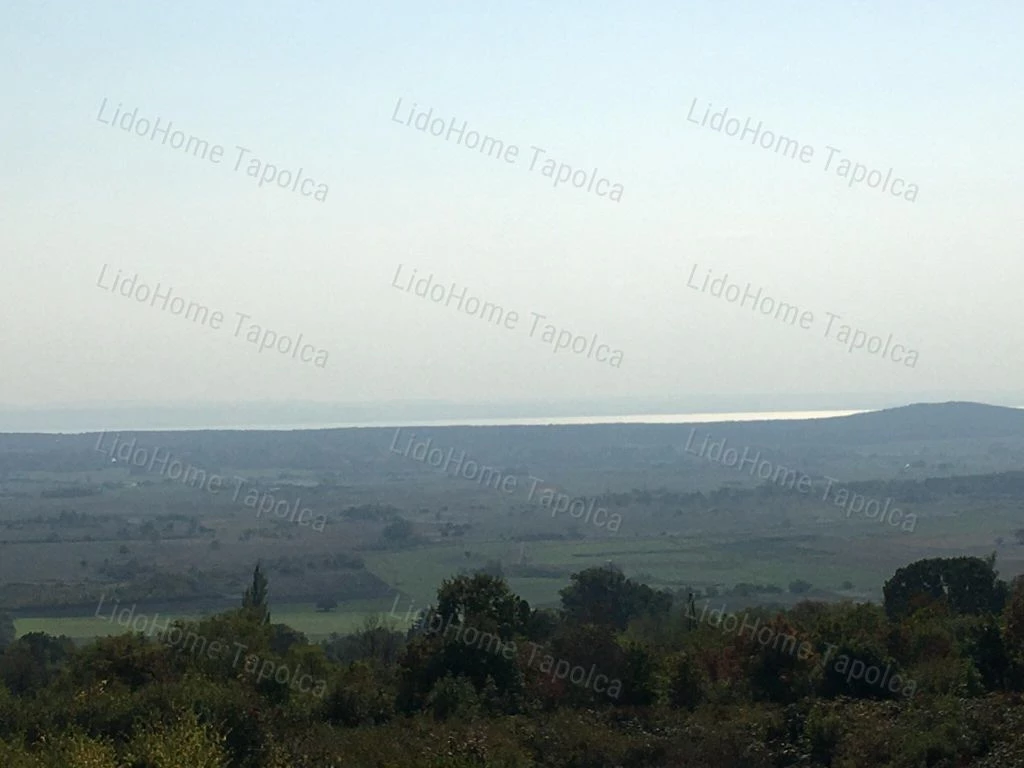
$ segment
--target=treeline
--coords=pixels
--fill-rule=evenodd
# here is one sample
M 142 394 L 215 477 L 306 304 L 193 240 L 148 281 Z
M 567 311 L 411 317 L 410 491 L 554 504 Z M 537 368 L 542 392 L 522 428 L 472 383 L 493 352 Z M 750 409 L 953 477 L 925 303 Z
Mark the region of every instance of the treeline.
M 1024 470 L 999 473 L 918 479 L 906 478 L 886 480 L 881 479 L 844 482 L 837 485 L 857 493 L 875 498 L 891 498 L 896 502 L 925 504 L 944 499 L 1011 500 L 1024 497 Z M 804 495 L 794 488 L 796 479 L 775 481 L 763 479 L 756 488 L 721 488 L 708 492 L 679 492 L 661 488 L 653 490 L 635 489 L 628 492 L 606 493 L 598 497 L 598 502 L 618 509 L 639 506 L 697 511 L 721 505 L 756 498 L 760 503 L 765 496 L 798 497 Z M 827 480 L 818 479 L 819 493 L 827 485 Z M 740 480 L 751 475 L 737 473 Z
M 333 766 L 551 766 L 703 766 L 756 768 L 1006 766 L 1024 762 L 1021 693 L 1024 689 L 1024 580 L 1000 581 L 993 558 L 924 559 L 900 569 L 884 585 L 884 605 L 804 602 L 786 611 L 730 612 L 726 604 L 652 589 L 611 567 L 580 571 L 561 592 L 560 610 L 538 610 L 510 590 L 503 578 L 486 572 L 457 576 L 442 583 L 433 604 L 416 612 L 397 603 L 392 616 L 375 618 L 354 634 L 313 646 L 302 634 L 272 621 L 266 577 L 258 567 L 240 609 L 194 622 L 153 625 L 111 607 L 111 618 L 127 631 L 77 650 L 69 640 L 33 633 L 13 642 L 0 625 L 0 739 L 0 764 L 6 768 L 180 768 L 305 768 Z

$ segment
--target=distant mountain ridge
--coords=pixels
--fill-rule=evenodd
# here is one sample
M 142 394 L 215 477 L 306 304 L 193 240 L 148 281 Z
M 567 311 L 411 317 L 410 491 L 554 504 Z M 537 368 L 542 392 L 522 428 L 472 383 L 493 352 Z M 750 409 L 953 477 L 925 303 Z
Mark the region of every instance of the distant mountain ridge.
M 18 407 L 0 404 L 0 433 L 79 433 L 107 429 L 158 431 L 166 430 L 321 429 L 332 425 L 373 427 L 388 424 L 458 423 L 473 420 L 517 422 L 522 419 L 617 417 L 633 415 L 661 415 L 765 413 L 844 411 L 891 409 L 909 403 L 937 403 L 947 399 L 1024 407 L 1024 391 L 1020 392 L 944 392 L 889 394 L 871 393 L 714 395 L 684 392 L 670 398 L 630 397 L 550 400 L 488 401 L 405 400 L 370 402 L 256 401 L 148 403 L 112 401 L 108 403 Z
M 824 453 L 888 444 L 937 441 L 1007 441 L 1024 451 L 1024 410 L 971 402 L 918 403 L 874 412 L 820 419 L 679 424 L 592 424 L 537 426 L 450 426 L 402 427 L 403 439 L 433 440 L 438 445 L 465 451 L 480 461 L 516 465 L 528 454 L 538 462 L 616 465 L 619 457 L 634 456 L 657 457 L 680 452 L 694 439 L 726 440 L 740 451 L 746 446 Z M 393 459 L 396 427 L 352 427 L 347 428 L 287 430 L 109 431 L 102 441 L 109 444 L 117 433 L 124 442 L 136 438 L 139 445 L 156 446 L 203 466 L 266 467 L 298 467 L 320 470 Z M 71 435 L 31 434 L 0 434 L 0 471 L 61 469 L 88 470 L 108 465 L 110 459 L 95 449 L 100 432 Z
M 880 429 L 890 430 L 892 436 L 908 439 L 931 439 L 1008 436 L 1020 435 L 1024 429 L 1024 409 L 1005 407 L 972 402 L 951 401 L 944 403 L 920 403 L 894 408 L 842 417 L 836 420 L 850 424 L 855 429 L 875 430 Z
M 990 439 L 1014 437 L 1024 437 L 1024 409 L 990 405 L 981 403 L 952 401 L 944 403 L 919 403 L 876 411 L 820 420 L 814 426 L 807 422 L 756 422 L 766 438 L 774 432 L 791 436 L 801 432 L 817 441 L 846 445 L 899 441 L 966 439 Z

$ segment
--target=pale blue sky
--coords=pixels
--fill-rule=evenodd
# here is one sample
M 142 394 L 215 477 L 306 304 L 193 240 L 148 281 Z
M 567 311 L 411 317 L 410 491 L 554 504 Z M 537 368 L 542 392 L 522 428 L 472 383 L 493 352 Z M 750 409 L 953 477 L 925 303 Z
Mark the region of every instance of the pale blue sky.
M 688 392 L 892 392 L 1024 389 L 1024 326 L 1018 293 L 1024 275 L 1020 204 L 1024 5 L 1013 3 L 519 3 L 500 9 L 461 3 L 56 3 L 7 2 L 0 12 L 0 137 L 0 254 L 5 274 L 0 303 L 0 406 L 121 401 L 450 399 L 661 397 Z M 496 328 L 390 286 L 399 263 L 521 314 L 517 329 Z M 203 327 L 96 287 L 103 264 L 225 312 L 224 328 Z M 398 98 L 520 147 L 518 163 L 507 164 L 391 121 Z M 687 287 L 694 264 L 815 313 L 810 330 L 792 327 Z M 103 98 L 226 148 L 218 166 L 97 121 Z M 808 165 L 686 121 L 693 98 L 816 148 Z M 236 146 L 330 186 L 324 203 L 235 173 Z M 234 333 L 236 312 L 330 353 L 325 369 L 255 346 Z M 913 369 L 825 337 L 826 312 L 920 353 Z M 913 203 L 822 170 L 828 144 L 852 160 L 920 186 Z M 624 185 L 619 203 L 528 170 L 532 143 L 557 160 Z M 530 337 L 531 314 L 623 353 L 618 369 Z

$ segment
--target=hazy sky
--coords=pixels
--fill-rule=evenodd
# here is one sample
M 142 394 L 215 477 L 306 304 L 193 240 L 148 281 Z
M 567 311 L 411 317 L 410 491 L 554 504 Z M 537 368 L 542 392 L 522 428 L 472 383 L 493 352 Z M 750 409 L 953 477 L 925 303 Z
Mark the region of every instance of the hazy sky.
M 704 392 L 887 392 L 1024 389 L 1021 146 L 1024 7 L 1019 2 L 699 3 L 520 2 L 499 9 L 487 3 L 28 3 L 8 0 L 0 11 L 0 136 L 0 248 L 4 275 L 0 315 L 0 404 L 17 406 L 120 401 L 602 398 Z M 140 286 L 172 286 L 174 296 L 222 313 L 220 327 L 110 292 L 117 270 Z M 404 291 L 411 271 L 505 309 L 500 324 Z M 803 321 L 761 314 L 699 289 L 707 272 L 797 308 Z M 492 156 L 404 124 L 414 105 L 502 143 Z M 118 105 L 126 112 L 210 143 L 207 159 L 109 124 Z M 708 105 L 775 134 L 766 148 L 700 124 Z M 810 149 L 806 163 L 775 143 L 780 135 Z M 266 331 L 310 345 L 276 352 Z M 584 186 L 543 175 L 549 158 Z M 276 186 L 301 168 L 306 187 Z M 903 195 L 880 188 L 891 167 Z

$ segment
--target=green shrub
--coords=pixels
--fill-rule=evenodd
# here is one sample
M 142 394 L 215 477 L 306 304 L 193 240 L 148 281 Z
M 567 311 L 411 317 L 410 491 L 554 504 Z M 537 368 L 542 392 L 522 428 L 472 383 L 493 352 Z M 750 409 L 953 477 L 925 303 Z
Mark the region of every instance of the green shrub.
M 691 711 L 703 702 L 706 696 L 706 680 L 693 657 L 685 653 L 679 653 L 670 661 L 669 702 L 673 707 L 684 708 Z
M 456 717 L 463 719 L 471 719 L 477 716 L 480 710 L 480 704 L 478 695 L 471 681 L 461 677 L 454 677 L 449 675 L 444 677 L 436 683 L 427 698 L 426 707 L 437 720 L 446 720 Z
M 210 723 L 200 723 L 195 714 L 189 711 L 180 714 L 169 724 L 160 724 L 148 727 L 133 738 L 128 746 L 126 757 L 132 768 L 181 768 L 185 766 L 192 768 L 225 768 L 229 765 L 228 754 L 224 746 L 225 738 Z

